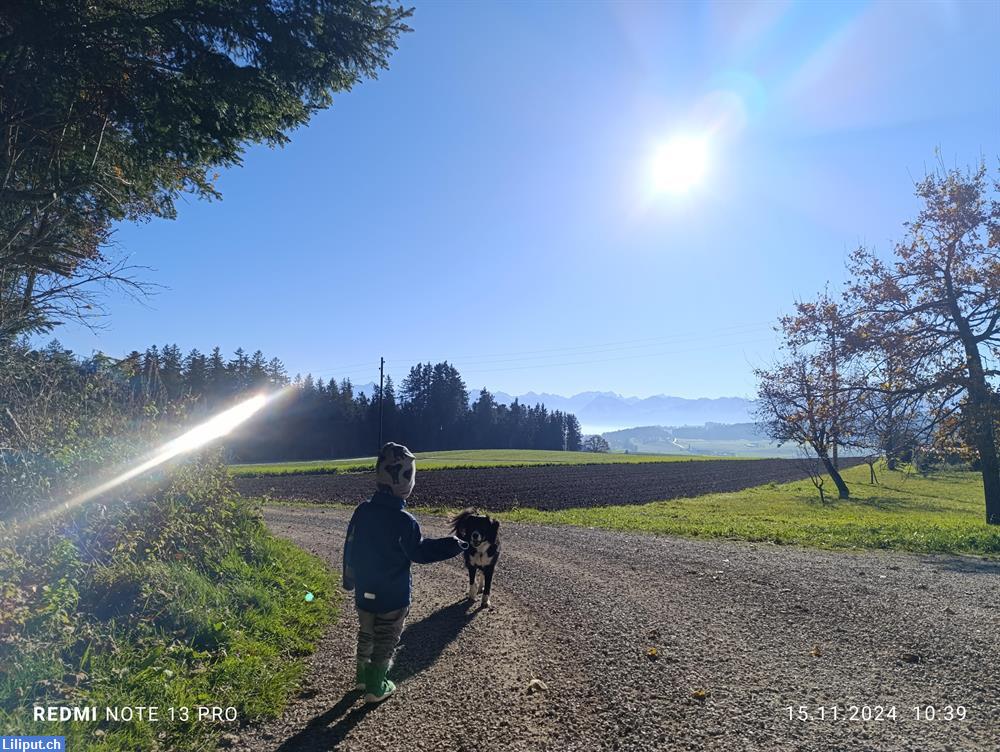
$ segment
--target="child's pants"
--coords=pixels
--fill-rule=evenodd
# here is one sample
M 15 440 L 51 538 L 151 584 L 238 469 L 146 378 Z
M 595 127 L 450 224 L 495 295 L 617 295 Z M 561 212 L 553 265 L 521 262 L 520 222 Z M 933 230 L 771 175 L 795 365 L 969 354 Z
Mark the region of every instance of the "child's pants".
M 389 664 L 400 638 L 408 610 L 408 606 L 400 609 L 383 613 L 376 613 L 358 609 L 359 627 L 357 656 L 359 661 L 363 662 L 367 660 L 374 666 L 384 666 Z

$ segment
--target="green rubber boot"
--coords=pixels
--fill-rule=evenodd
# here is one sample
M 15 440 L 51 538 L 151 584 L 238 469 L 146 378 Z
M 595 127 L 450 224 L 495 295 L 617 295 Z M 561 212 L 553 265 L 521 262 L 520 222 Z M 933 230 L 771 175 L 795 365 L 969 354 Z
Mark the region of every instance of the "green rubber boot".
M 367 681 L 366 677 L 368 665 L 368 662 L 364 660 L 357 660 L 356 673 L 355 690 L 363 690 L 367 688 Z
M 365 699 L 367 703 L 375 703 L 383 701 L 392 695 L 395 691 L 396 687 L 394 683 L 386 677 L 389 666 L 375 666 L 370 664 L 367 666 L 366 679 L 366 687 L 367 693 Z

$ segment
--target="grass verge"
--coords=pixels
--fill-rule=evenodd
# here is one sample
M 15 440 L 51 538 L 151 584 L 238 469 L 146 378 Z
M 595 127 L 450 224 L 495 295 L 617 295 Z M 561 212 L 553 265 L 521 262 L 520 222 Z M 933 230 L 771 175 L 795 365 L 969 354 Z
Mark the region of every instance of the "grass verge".
M 270 534 L 248 502 L 241 502 L 228 522 L 227 542 L 208 556 L 111 562 L 80 571 L 80 553 L 68 539 L 56 545 L 42 603 L 6 621 L 8 648 L 0 673 L 0 733 L 7 735 L 66 735 L 67 749 L 112 752 L 128 750 L 213 750 L 221 734 L 236 730 L 241 723 L 278 716 L 302 674 L 305 657 L 337 613 L 339 593 L 334 574 L 317 558 Z M 96 721 L 36 722 L 32 717 L 33 705 L 95 707 Z M 106 708 L 157 706 L 160 720 L 106 721 Z M 198 707 L 232 708 L 236 722 L 218 723 L 198 717 Z

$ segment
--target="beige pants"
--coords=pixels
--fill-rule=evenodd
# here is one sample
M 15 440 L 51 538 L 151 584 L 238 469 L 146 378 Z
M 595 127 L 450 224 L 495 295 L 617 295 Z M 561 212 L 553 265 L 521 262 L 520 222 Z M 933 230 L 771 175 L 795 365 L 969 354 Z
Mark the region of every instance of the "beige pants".
M 384 666 L 389 664 L 401 635 L 409 608 L 405 607 L 400 609 L 383 613 L 376 613 L 358 609 L 359 626 L 357 656 L 359 661 L 369 661 L 374 666 Z

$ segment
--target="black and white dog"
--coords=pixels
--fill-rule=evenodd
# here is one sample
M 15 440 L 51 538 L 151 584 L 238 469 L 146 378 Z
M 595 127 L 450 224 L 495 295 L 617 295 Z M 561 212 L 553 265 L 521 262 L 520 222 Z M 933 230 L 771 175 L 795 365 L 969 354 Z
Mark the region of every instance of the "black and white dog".
M 482 593 L 481 607 L 490 607 L 490 595 L 493 576 L 500 552 L 499 521 L 468 508 L 462 511 L 451 520 L 453 534 L 470 545 L 464 552 L 464 558 L 469 576 L 468 600 L 475 600 L 478 593 Z

